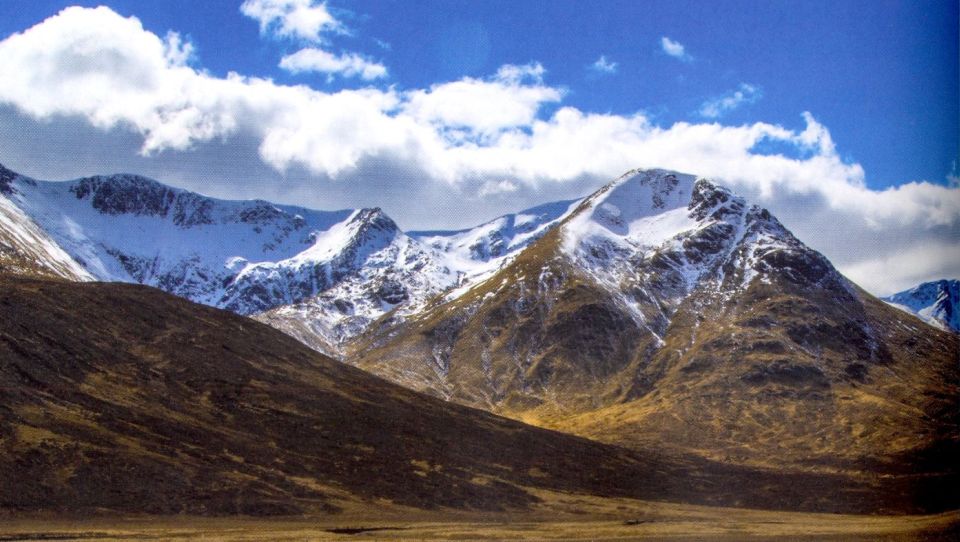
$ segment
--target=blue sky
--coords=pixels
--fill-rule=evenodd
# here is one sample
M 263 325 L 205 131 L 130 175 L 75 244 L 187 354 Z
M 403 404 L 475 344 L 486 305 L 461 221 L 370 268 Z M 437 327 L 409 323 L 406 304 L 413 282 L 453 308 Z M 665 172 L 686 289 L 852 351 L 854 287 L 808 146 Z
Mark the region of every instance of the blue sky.
M 0 162 L 40 178 L 65 178 L 119 170 L 145 173 L 168 183 L 222 197 L 257 197 L 324 208 L 382 206 L 405 227 L 458 227 L 545 201 L 583 195 L 628 168 L 663 166 L 714 177 L 773 209 L 795 232 L 875 291 L 896 287 L 871 276 L 898 276 L 897 283 L 960 273 L 948 260 L 960 255 L 960 200 L 955 180 L 958 155 L 958 11 L 957 2 L 813 1 L 656 2 L 342 0 L 122 1 L 82 2 L 5 0 L 0 8 L 0 77 L 11 82 L 0 89 Z M 924 246 L 923 270 L 894 269 L 905 254 Z
M 350 28 L 350 35 L 331 35 L 331 49 L 357 51 L 387 65 L 390 75 L 371 84 L 409 89 L 468 76 L 481 77 L 495 72 L 500 65 L 539 61 L 547 70 L 545 81 L 568 89 L 563 103 L 588 111 L 628 114 L 642 109 L 660 124 L 703 120 L 698 111 L 703 102 L 735 90 L 743 81 L 758 88 L 763 97 L 723 114 L 722 123 L 768 122 L 802 129 L 801 111 L 810 111 L 830 130 L 845 159 L 863 164 L 870 186 L 883 187 L 917 179 L 945 183 L 958 156 L 958 15 L 956 2 L 829 1 L 640 2 L 632 1 L 574 2 L 345 0 L 326 4 Z M 24 30 L 69 5 L 108 5 L 120 14 L 137 17 L 155 34 L 176 30 L 195 43 L 198 65 L 221 76 L 231 71 L 326 89 L 355 88 L 372 83 L 339 77 L 329 83 L 323 74 L 291 74 L 277 67 L 280 56 L 301 46 L 296 40 L 260 39 L 257 22 L 241 14 L 236 1 L 193 2 L 187 0 L 87 2 L 5 0 L 0 36 Z M 665 54 L 659 44 L 663 35 L 682 44 L 692 59 L 685 63 Z M 616 64 L 616 72 L 605 75 L 587 68 L 602 55 Z

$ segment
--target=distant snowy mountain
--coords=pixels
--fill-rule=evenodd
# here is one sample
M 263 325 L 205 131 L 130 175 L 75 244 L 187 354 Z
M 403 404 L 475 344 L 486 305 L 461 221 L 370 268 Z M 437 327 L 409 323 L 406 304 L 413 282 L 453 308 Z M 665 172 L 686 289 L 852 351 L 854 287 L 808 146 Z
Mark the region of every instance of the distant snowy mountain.
M 361 331 L 366 324 L 398 306 L 417 303 L 455 284 L 457 272 L 442 266 L 443 256 L 401 232 L 394 222 L 378 209 L 319 211 L 258 201 L 224 201 L 173 188 L 137 175 L 96 176 L 68 182 L 48 182 L 29 179 L 4 169 L 1 188 L 5 231 L 20 232 L 19 224 L 32 224 L 50 240 L 50 259 L 68 267 L 74 278 L 143 283 L 192 300 L 250 315 L 278 307 L 299 305 L 334 342 Z
M 928 323 L 940 329 L 960 332 L 960 280 L 940 280 L 923 283 L 913 288 L 881 299 L 898 308 L 914 314 Z
M 325 353 L 338 355 L 338 345 L 364 331 L 369 324 L 389 313 L 397 320 L 419 309 L 430 297 L 489 275 L 569 212 L 574 201 L 547 204 L 513 215 L 507 215 L 467 231 L 405 233 L 380 209 L 320 211 L 259 201 L 228 201 L 203 196 L 136 175 L 95 176 L 67 182 L 51 182 L 28 179 L 0 166 L 0 193 L 5 229 L 21 233 L 28 223 L 46 242 L 20 242 L 22 246 L 39 247 L 54 266 L 64 267 L 62 275 L 72 279 L 132 282 L 153 286 L 194 301 L 257 317 L 285 330 Z
M 244 314 L 295 301 L 315 287 L 310 278 L 291 273 L 269 288 L 252 288 L 249 283 L 236 280 L 264 261 L 281 262 L 291 259 L 320 241 L 336 225 L 351 218 L 353 211 L 318 212 L 292 207 L 278 206 L 262 201 L 233 202 L 219 200 L 168 187 L 147 178 L 131 175 L 93 176 L 70 182 L 47 182 L 22 179 L 12 185 L 13 191 L 8 197 L 38 224 L 84 268 L 98 280 L 143 283 L 207 304 L 227 307 Z

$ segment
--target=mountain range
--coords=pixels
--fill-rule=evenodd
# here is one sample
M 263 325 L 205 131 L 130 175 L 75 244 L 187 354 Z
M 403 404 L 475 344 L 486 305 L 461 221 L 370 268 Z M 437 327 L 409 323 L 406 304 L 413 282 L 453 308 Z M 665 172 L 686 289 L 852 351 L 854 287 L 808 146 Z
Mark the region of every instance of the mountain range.
M 380 209 L 317 211 L 259 201 L 219 201 L 133 175 L 96 176 L 67 182 L 38 181 L 0 167 L 0 270 L 39 278 L 138 283 L 272 325 L 319 352 L 343 362 L 301 362 L 326 368 L 352 365 L 411 390 L 444 399 L 453 413 L 469 406 L 588 440 L 601 464 L 628 472 L 640 461 L 651 470 L 709 473 L 707 485 L 775 473 L 778 480 L 820 480 L 796 485 L 836 501 L 836 486 L 858 488 L 863 510 L 955 507 L 945 489 L 959 480 L 954 458 L 960 453 L 960 339 L 868 294 L 839 273 L 827 258 L 803 244 L 771 214 L 710 180 L 663 170 L 632 170 L 583 199 L 546 204 L 460 231 L 404 232 Z M 57 314 L 52 299 L 77 295 L 79 305 L 102 295 L 119 295 L 117 303 L 147 309 L 174 303 L 129 287 L 93 294 L 93 286 L 59 282 L 15 283 L 15 288 L 48 292 L 45 313 Z M 941 303 L 943 295 L 920 288 L 909 296 L 888 299 L 926 316 L 957 315 Z M 218 321 L 225 312 L 176 305 L 178 321 Z M 141 372 L 150 360 L 176 359 L 174 350 L 157 353 L 140 345 L 132 349 Z M 307 355 L 258 326 L 261 342 Z M 17 338 L 21 357 L 43 342 L 43 330 L 25 342 Z M 149 387 L 150 378 L 118 374 L 112 378 Z M 236 350 L 220 331 L 215 346 L 197 347 Z M 296 414 L 331 406 L 290 404 Z M 150 326 L 128 330 L 136 337 L 153 336 Z M 227 375 L 241 370 L 235 361 L 224 361 Z M 403 429 L 420 440 L 429 428 Z M 30 376 L 39 389 L 53 389 L 44 379 Z M 243 318 L 222 316 L 230 326 L 242 326 Z M 180 390 L 182 398 L 215 390 Z M 126 329 L 112 319 L 100 327 Z M 69 313 L 56 318 L 77 327 Z M 501 480 L 524 487 L 528 480 Z M 653 456 L 666 466 L 650 468 Z M 94 333 L 95 345 L 110 340 Z M 195 340 L 179 333 L 181 345 Z
M 304 334 L 316 349 L 337 354 L 342 343 L 365 330 L 370 323 L 388 313 L 396 319 L 418 310 L 428 299 L 455 286 L 490 274 L 509 257 L 545 231 L 573 202 L 563 202 L 504 217 L 468 231 L 405 233 L 379 208 L 327 212 L 273 204 L 263 201 L 224 201 L 173 188 L 137 175 L 96 176 L 69 182 L 44 182 L 24 177 L 0 166 L 8 212 L 26 217 L 68 257 L 60 257 L 72 278 L 140 283 L 153 286 L 191 300 L 248 316 L 283 307 L 273 316 L 307 324 Z M 25 221 L 9 221 L 15 230 Z

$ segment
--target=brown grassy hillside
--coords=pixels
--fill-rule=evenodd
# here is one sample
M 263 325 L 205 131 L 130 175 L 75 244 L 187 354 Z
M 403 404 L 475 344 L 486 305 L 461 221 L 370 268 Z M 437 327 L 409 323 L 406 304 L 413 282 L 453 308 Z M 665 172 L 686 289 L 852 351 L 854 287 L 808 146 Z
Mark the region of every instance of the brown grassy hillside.
M 890 497 L 890 489 L 842 477 L 786 476 L 764 470 L 729 467 L 706 461 L 643 454 L 529 426 L 412 392 L 317 354 L 272 328 L 221 310 L 200 306 L 143 286 L 98 283 L 76 284 L 1 276 L 0 297 L 0 509 L 7 511 L 94 511 L 220 514 L 282 514 L 335 511 L 343 502 L 389 502 L 412 507 L 488 510 L 525 508 L 538 500 L 531 488 L 594 495 L 787 509 L 867 511 L 912 511 L 943 506 Z

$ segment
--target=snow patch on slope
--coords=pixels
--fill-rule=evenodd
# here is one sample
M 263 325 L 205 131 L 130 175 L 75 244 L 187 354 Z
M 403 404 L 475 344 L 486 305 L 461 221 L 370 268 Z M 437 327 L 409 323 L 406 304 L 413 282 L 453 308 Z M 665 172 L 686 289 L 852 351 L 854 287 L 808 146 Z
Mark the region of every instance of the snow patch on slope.
M 572 212 L 582 200 L 568 200 L 549 203 L 524 210 L 518 213 L 505 215 L 470 229 L 454 231 L 432 231 L 410 232 L 410 236 L 439 252 L 444 265 L 461 274 L 461 283 L 477 283 L 490 276 L 509 262 L 511 258 L 538 239 Z
M 693 227 L 697 224 L 687 216 L 686 206 L 690 199 L 695 177 L 662 170 L 633 171 L 621 177 L 584 202 L 585 208 L 580 211 L 565 225 L 563 248 L 566 253 L 574 255 L 590 247 L 605 246 L 615 249 L 640 250 L 656 247 L 681 232 Z
M 93 276 L 84 269 L 19 208 L 5 196 L 0 195 L 0 253 L 8 251 L 41 269 L 45 269 L 58 276 L 69 280 L 84 281 L 94 280 Z

